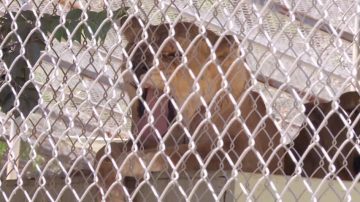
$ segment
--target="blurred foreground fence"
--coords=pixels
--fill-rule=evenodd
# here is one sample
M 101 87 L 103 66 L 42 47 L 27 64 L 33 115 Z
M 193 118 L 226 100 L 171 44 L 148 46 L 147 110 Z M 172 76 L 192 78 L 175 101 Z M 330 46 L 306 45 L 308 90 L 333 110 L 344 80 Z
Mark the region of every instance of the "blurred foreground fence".
M 256 201 L 359 200 L 358 182 L 360 169 L 359 141 L 360 125 L 359 106 L 360 102 L 358 78 L 360 2 L 348 0 L 310 1 L 247 0 L 243 1 L 94 1 L 3 0 L 0 4 L 0 68 L 1 72 L 0 103 L 1 108 L 0 163 L 1 170 L 0 201 L 185 201 Z

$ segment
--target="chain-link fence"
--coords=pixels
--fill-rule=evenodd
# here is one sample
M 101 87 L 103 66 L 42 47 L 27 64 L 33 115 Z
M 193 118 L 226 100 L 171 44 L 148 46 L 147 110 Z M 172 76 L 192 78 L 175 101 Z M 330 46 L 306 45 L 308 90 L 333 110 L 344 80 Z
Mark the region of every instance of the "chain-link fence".
M 227 1 L 99 1 L 3 0 L 0 4 L 0 50 L 1 80 L 0 95 L 1 115 L 0 166 L 1 170 L 0 201 L 261 201 L 356 200 L 360 198 L 358 183 L 360 169 L 359 124 L 360 101 L 358 81 L 360 2 L 347 0 L 315 1 L 267 1 L 263 0 Z

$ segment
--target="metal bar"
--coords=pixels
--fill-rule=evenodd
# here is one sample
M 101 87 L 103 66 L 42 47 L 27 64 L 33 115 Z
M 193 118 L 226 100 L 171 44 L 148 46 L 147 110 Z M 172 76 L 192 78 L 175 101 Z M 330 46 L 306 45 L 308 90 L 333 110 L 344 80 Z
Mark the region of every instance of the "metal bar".
M 272 87 L 277 89 L 284 84 L 282 82 L 275 79 L 264 76 L 259 74 L 256 78 L 258 81 L 265 84 L 265 83 Z M 290 84 L 283 88 L 283 91 L 289 94 L 292 94 L 292 90 L 295 90 L 299 95 L 304 97 L 306 94 L 307 93 L 294 86 L 291 86 Z M 321 102 L 327 102 L 327 100 L 315 95 L 311 94 L 310 94 L 306 97 L 306 101 L 307 100 L 310 102 L 317 100 Z
M 296 20 L 312 27 L 318 26 L 316 27 L 318 29 L 329 34 L 334 34 L 328 23 L 322 22 L 319 25 L 319 20 L 303 13 L 294 11 L 296 12 L 292 12 L 295 17 Z M 271 11 L 279 13 L 286 16 L 290 16 L 290 14 L 289 9 L 282 5 L 278 3 L 272 2 L 268 7 Z M 353 42 L 354 36 L 353 34 L 343 30 L 339 28 L 335 28 L 335 29 L 338 35 L 339 33 L 340 38 L 348 42 Z M 266 4 L 267 0 L 259 0 L 256 2 L 258 2 L 263 6 Z
M 112 86 L 111 85 L 111 79 L 105 76 L 99 76 L 98 73 L 82 68 L 81 69 L 80 75 L 93 80 L 97 80 L 100 83 L 108 86 Z M 69 62 L 49 55 L 46 55 L 43 57 L 43 61 L 53 64 L 52 59 L 56 60 L 54 61 L 59 61 L 59 67 L 62 68 L 68 69 L 75 72 L 76 70 L 77 72 L 75 64 Z M 117 88 L 122 90 L 127 89 L 123 86 L 125 85 L 124 82 L 118 82 L 116 86 Z M 128 73 L 124 75 L 124 78 L 129 77 L 131 77 L 130 73 Z M 112 81 L 114 84 L 115 82 L 115 80 Z
M 356 77 L 357 79 L 356 84 L 359 85 L 358 80 L 359 82 L 360 77 L 359 60 L 358 62 L 359 56 L 359 48 L 360 42 L 359 38 L 360 24 L 360 15 L 359 17 L 360 9 L 360 0 L 357 0 L 356 11 L 355 25 L 356 37 L 354 37 L 353 52 L 353 67 L 357 69 L 357 73 Z
M 70 120 L 67 116 L 59 114 L 58 112 L 51 112 L 50 114 L 50 110 L 46 109 L 38 109 L 34 112 L 41 115 L 44 113 L 41 110 L 45 111 L 49 116 L 50 118 L 55 119 L 60 119 L 64 122 L 67 127 L 70 125 Z M 16 124 L 20 125 L 23 120 L 20 118 L 13 126 L 13 120 L 10 125 L 11 129 L 9 135 L 5 134 L 4 135 L 0 137 L 0 141 L 6 141 L 8 140 L 4 137 L 10 138 L 10 142 L 13 142 L 13 140 L 16 135 Z M 73 122 L 74 122 L 74 126 L 78 128 L 84 129 L 86 132 L 93 133 L 98 127 L 88 123 L 84 124 L 78 120 L 74 119 Z M 104 131 L 98 130 L 95 134 L 103 136 L 106 132 L 110 132 L 108 131 Z M 124 137 L 128 135 L 126 132 L 120 132 L 120 136 Z M 123 139 L 116 138 L 112 139 L 115 141 L 119 141 L 119 140 L 123 141 Z M 12 165 L 8 163 L 8 167 L 12 167 Z M 18 146 L 16 141 L 15 143 L 15 147 Z M 76 138 L 70 137 L 71 139 L 75 139 Z M 107 139 L 107 136 L 103 138 Z M 59 138 L 57 137 L 55 136 L 55 138 Z M 9 179 L 11 178 L 6 178 Z
M 99 104 L 95 106 L 96 109 L 101 110 L 107 110 L 109 113 L 110 111 L 114 113 L 114 114 L 123 115 L 122 113 L 114 109 L 112 109 L 101 104 Z M 73 102 L 74 101 L 84 102 L 86 100 L 84 100 L 78 96 L 76 95 L 72 95 Z M 34 83 L 38 85 L 39 86 L 43 86 L 46 84 L 39 82 L 35 81 Z M 60 96 L 58 92 L 55 92 L 55 96 Z M 69 96 L 67 93 L 66 96 Z
M 49 114 L 50 118 L 55 119 L 60 119 L 65 123 L 67 127 L 70 125 L 70 119 L 66 116 L 58 113 L 52 112 L 50 113 L 51 112 L 47 109 L 41 109 L 43 110 L 48 114 Z M 73 120 L 75 128 L 76 127 L 81 128 L 88 132 L 94 132 L 97 128 L 97 127 L 91 124 L 84 124 L 79 121 L 75 119 Z M 38 115 L 39 114 L 43 114 L 41 112 L 37 110 Z

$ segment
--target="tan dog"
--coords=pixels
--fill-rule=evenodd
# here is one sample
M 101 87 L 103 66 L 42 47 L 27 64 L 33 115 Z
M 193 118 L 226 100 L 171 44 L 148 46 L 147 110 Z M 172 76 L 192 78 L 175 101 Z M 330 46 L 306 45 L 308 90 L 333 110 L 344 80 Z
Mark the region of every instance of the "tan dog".
M 299 134 L 290 145 L 291 151 L 302 169 L 302 176 L 319 178 L 323 178 L 330 173 L 329 168 L 329 161 L 333 162 L 336 169 L 334 174 L 344 180 L 353 180 L 356 175 L 360 170 L 360 161 L 359 154 L 355 148 L 356 139 L 360 133 L 360 123 L 356 119 L 360 111 L 360 95 L 356 92 L 348 92 L 341 95 L 339 99 L 339 109 L 330 114 L 332 109 L 332 102 L 322 103 L 319 104 L 311 103 L 304 104 L 306 109 L 305 113 L 315 130 L 319 130 L 319 142 L 315 145 L 315 133 L 308 122 L 304 124 Z M 291 175 L 294 173 L 296 165 L 288 154 L 285 161 L 286 174 Z M 349 136 L 352 132 L 344 123 L 344 121 L 349 122 L 348 124 L 353 128 L 354 136 L 351 140 Z M 330 159 L 327 159 L 325 153 L 321 151 L 322 147 L 325 151 Z M 344 120 L 341 119 L 340 115 L 343 116 Z M 335 176 L 328 176 L 332 178 Z
M 173 28 L 175 35 L 169 38 L 170 24 L 164 24 L 146 27 L 147 32 L 143 33 L 141 22 L 137 18 L 127 19 L 124 34 L 129 43 L 126 48 L 132 67 L 126 71 L 133 71 L 138 79 L 143 78 L 141 85 L 153 89 L 164 89 L 164 85 L 170 87 L 169 95 L 180 110 L 183 119 L 173 124 L 163 137 L 165 145 L 164 150 L 159 150 L 157 145 L 148 145 L 142 142 L 136 142 L 137 146 L 143 148 L 135 152 L 129 151 L 135 144 L 131 141 L 121 144 L 112 144 L 110 153 L 105 147 L 98 152 L 96 158 L 96 164 L 103 183 L 104 190 L 108 190 L 106 197 L 113 201 L 122 201 L 121 195 L 128 193 L 123 184 L 114 184 L 117 175 L 143 177 L 146 169 L 153 172 L 174 168 L 178 171 L 189 170 L 197 170 L 204 168 L 211 170 L 236 168 L 241 171 L 250 172 L 261 172 L 264 167 L 274 174 L 279 164 L 275 149 L 280 149 L 280 135 L 271 118 L 267 116 L 264 102 L 258 93 L 250 91 L 246 92 L 247 88 L 250 84 L 250 76 L 243 60 L 239 55 L 238 44 L 234 38 L 230 36 L 220 37 L 208 30 L 201 36 L 199 32 L 199 27 L 192 23 L 185 22 L 177 23 Z M 135 123 L 140 119 L 141 113 L 138 109 L 141 103 L 135 93 L 136 87 L 130 83 L 134 82 L 130 76 L 127 92 L 133 98 L 131 106 Z M 209 44 L 215 50 L 213 56 Z M 142 40 L 142 35 L 147 35 L 147 39 Z M 137 131 L 135 126 L 132 131 Z
M 79 3 L 75 1 L 69 0 L 59 0 L 59 4 L 62 6 L 66 8 L 73 9 L 81 9 L 81 7 Z

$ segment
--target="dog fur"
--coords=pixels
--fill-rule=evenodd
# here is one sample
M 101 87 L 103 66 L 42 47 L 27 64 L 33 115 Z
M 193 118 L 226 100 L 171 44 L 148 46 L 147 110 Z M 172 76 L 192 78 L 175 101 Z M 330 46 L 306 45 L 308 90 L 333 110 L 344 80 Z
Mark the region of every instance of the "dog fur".
M 322 178 L 326 177 L 333 178 L 337 176 L 344 180 L 353 180 L 360 169 L 359 154 L 354 145 L 356 145 L 356 139 L 360 133 L 360 124 L 357 119 L 360 109 L 360 95 L 356 92 L 346 92 L 339 97 L 339 108 L 334 111 L 332 101 L 325 103 L 308 103 L 304 105 L 306 109 L 305 114 L 308 120 L 304 123 L 298 135 L 288 147 L 295 158 L 296 162 L 293 161 L 290 155 L 286 155 L 285 164 L 286 174 L 290 175 L 294 174 L 297 161 L 302 169 L 301 175 L 307 177 Z M 349 125 L 353 128 L 354 136 L 351 140 L 349 136 L 352 131 L 345 125 L 344 121 L 350 121 Z M 335 167 L 334 175 L 329 175 L 330 171 L 329 168 L 331 161 Z M 318 142 L 316 135 L 316 130 L 318 130 Z M 321 151 L 321 147 L 325 150 L 326 154 Z M 327 154 L 330 159 L 327 159 Z

